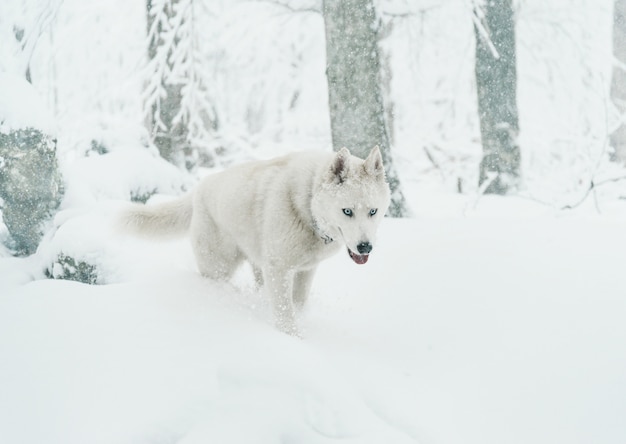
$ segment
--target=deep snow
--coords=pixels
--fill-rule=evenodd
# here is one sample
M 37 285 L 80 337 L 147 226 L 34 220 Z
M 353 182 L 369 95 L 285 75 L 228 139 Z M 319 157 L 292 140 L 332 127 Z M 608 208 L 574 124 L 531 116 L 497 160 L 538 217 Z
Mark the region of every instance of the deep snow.
M 585 205 L 573 212 L 556 211 L 518 198 L 483 198 L 477 201 L 461 196 L 436 196 L 425 190 L 415 193 L 415 218 L 384 221 L 371 261 L 358 267 L 343 252 L 321 265 L 309 304 L 299 321 L 305 336 L 298 340 L 275 331 L 267 301 L 253 288 L 249 270 L 243 270 L 231 284 L 217 283 L 200 277 L 195 270 L 191 252 L 184 240 L 154 243 L 120 237 L 106 228 L 116 204 L 98 205 L 84 215 L 84 233 L 75 224 L 76 239 L 93 237 L 93 243 L 77 242 L 85 250 L 98 250 L 111 284 L 98 286 L 40 279 L 41 259 L 0 257 L 0 443 L 333 443 L 616 443 L 626 442 L 626 302 L 622 271 L 626 258 L 626 240 L 623 235 L 626 211 L 619 205 L 599 215 Z

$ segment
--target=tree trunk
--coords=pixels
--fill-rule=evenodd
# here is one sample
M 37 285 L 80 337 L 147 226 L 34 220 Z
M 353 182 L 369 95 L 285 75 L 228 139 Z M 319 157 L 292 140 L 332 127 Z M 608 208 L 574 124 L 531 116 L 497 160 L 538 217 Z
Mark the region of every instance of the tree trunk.
M 476 50 L 475 68 L 483 155 L 480 167 L 479 185 L 487 183 L 485 193 L 504 195 L 518 187 L 520 180 L 520 149 L 518 143 L 519 128 L 516 95 L 517 76 L 516 71 L 516 53 L 514 13 L 511 0 L 487 0 L 481 10 L 476 10 L 477 17 L 481 20 L 482 26 L 475 24 Z
M 626 0 L 615 0 L 614 6 L 613 29 L 613 45 L 614 65 L 613 69 L 610 95 L 613 103 L 619 112 L 620 116 L 620 124 L 612 133 L 610 137 L 611 144 L 615 151 L 614 155 L 616 159 L 622 162 L 626 162 Z
M 374 146 L 379 146 L 385 165 L 387 177 L 392 193 L 392 200 L 388 215 L 399 217 L 406 215 L 406 203 L 400 188 L 400 181 L 392 161 L 380 81 L 380 63 L 378 43 L 378 30 L 379 26 L 372 0 L 324 0 L 323 9 L 326 37 L 327 63 L 327 74 L 332 140 L 334 149 L 338 150 L 345 147 L 358 157 L 365 158 Z

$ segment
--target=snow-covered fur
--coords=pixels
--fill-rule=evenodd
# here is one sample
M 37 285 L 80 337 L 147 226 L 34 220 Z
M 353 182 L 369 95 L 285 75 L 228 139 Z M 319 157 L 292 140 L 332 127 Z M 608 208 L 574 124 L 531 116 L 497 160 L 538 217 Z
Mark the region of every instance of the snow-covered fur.
M 389 206 L 390 194 L 379 149 L 375 147 L 365 161 L 353 156 L 345 148 L 336 153 L 319 151 L 299 152 L 270 160 L 246 163 L 207 177 L 189 195 L 161 205 L 136 206 L 122 214 L 124 229 L 147 235 L 170 235 L 189 231 L 199 270 L 205 276 L 216 279 L 228 279 L 245 259 L 253 265 L 258 282 L 264 285 L 272 300 L 278 328 L 288 333 L 298 335 L 294 311 L 305 303 L 317 265 L 345 245 L 350 258 L 357 264 L 365 264 L 374 245 L 377 228 Z

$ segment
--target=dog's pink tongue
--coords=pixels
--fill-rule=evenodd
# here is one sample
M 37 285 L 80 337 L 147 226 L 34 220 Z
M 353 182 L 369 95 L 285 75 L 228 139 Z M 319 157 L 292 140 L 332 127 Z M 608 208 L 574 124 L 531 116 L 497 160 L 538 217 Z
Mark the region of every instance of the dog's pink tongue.
M 348 250 L 349 254 L 353 261 L 358 264 L 364 264 L 368 261 L 369 255 L 360 255 L 356 254 L 349 249 Z

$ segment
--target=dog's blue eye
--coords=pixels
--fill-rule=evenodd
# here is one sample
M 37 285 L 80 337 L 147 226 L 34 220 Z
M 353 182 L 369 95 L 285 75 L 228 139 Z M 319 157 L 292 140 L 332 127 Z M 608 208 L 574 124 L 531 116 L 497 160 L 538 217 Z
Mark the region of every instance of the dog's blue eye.
M 345 215 L 349 217 L 352 217 L 353 213 L 352 209 L 348 208 L 345 208 L 342 210 Z
M 377 209 L 371 209 L 369 213 L 370 216 L 374 216 L 377 212 Z

